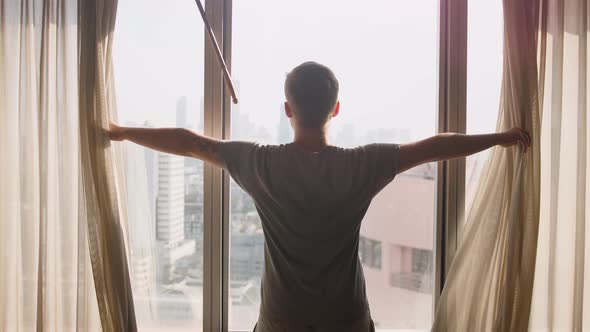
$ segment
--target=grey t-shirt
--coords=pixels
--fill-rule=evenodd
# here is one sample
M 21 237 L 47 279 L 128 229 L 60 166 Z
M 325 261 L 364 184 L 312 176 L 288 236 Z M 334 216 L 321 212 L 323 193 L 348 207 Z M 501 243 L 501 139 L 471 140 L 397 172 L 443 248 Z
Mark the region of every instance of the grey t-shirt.
M 265 264 L 262 278 L 260 319 L 264 320 L 312 324 L 360 320 L 368 309 L 363 272 L 358 255 L 359 235 L 362 220 L 373 197 L 395 177 L 398 166 L 399 145 L 395 144 L 371 144 L 350 149 L 329 146 L 318 152 L 309 152 L 292 143 L 285 145 L 261 145 L 249 142 L 227 141 L 220 144 L 219 155 L 225 168 L 240 187 L 252 197 L 261 219 L 265 240 Z

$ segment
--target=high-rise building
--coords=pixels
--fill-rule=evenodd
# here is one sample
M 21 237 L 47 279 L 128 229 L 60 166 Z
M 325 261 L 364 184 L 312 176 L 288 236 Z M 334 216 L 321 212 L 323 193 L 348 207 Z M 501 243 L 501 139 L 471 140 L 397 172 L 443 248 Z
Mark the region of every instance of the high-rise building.
M 415 322 L 430 314 L 432 309 L 432 293 L 434 285 L 433 262 L 433 244 L 435 212 L 435 205 L 425 206 L 424 202 L 431 202 L 436 194 L 436 166 L 432 164 L 424 164 L 400 174 L 374 198 L 363 220 L 360 232 L 359 253 L 366 282 L 366 290 L 371 306 L 371 314 L 375 325 L 411 328 Z M 397 308 L 393 312 L 390 308 Z
M 147 180 L 147 184 L 148 208 L 150 212 L 151 216 L 151 222 L 149 223 L 149 227 L 151 230 L 152 240 L 155 240 L 155 230 L 156 210 L 155 212 L 158 183 L 158 167 L 157 152 L 151 149 L 146 148 L 142 148 L 144 152 L 145 160 L 145 165 Z M 143 122 L 143 127 L 149 128 L 153 128 L 153 125 L 147 121 Z
M 191 158 L 185 158 L 185 205 L 184 228 L 185 238 L 196 240 L 195 256 L 196 260 L 194 263 L 198 266 L 201 264 L 202 256 L 203 212 L 203 162 L 197 159 Z
M 178 242 L 184 239 L 184 232 L 183 228 L 184 218 L 184 158 L 174 155 L 162 153 L 158 155 L 158 174 L 157 219 L 156 236 L 157 240 L 173 242 Z
M 195 240 L 185 240 L 184 227 L 185 190 L 184 185 L 184 158 L 169 154 L 159 154 L 158 159 L 158 183 L 156 237 L 158 246 L 158 280 L 164 283 L 170 283 L 174 281 L 176 277 L 174 271 L 175 264 L 179 259 L 194 253 L 195 245 Z

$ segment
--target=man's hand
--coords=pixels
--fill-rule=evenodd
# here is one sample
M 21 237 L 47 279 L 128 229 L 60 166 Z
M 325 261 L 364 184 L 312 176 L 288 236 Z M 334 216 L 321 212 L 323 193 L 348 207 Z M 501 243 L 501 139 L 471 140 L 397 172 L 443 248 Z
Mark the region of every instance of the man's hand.
M 111 122 L 109 126 L 108 134 L 111 140 L 116 141 L 122 141 L 126 139 L 125 135 L 125 131 L 124 128 L 117 125 Z
M 530 147 L 531 143 L 531 138 L 530 134 L 526 131 L 517 127 L 511 129 L 500 133 L 500 145 L 504 147 L 508 147 L 517 144 L 523 149 L 523 152 L 526 152 L 528 147 Z

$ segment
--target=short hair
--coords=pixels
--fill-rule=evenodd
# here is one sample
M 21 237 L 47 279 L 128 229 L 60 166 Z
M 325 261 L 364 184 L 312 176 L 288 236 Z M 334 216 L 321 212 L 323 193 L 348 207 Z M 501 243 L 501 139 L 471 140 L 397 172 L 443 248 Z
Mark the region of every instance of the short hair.
M 310 60 L 299 65 L 287 74 L 284 86 L 285 96 L 289 105 L 297 116 L 298 122 L 301 126 L 309 128 L 319 128 L 325 124 L 338 99 L 339 84 L 332 70 L 325 66 Z

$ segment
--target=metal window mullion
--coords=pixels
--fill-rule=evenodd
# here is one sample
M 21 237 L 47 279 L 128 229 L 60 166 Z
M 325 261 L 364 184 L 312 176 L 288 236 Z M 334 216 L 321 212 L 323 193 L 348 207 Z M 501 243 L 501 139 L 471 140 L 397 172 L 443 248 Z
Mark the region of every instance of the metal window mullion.
M 223 172 L 219 168 L 207 163 L 204 170 L 204 241 L 203 250 L 204 254 L 203 275 L 203 331 L 222 331 L 223 321 L 223 312 L 222 308 L 223 300 L 223 233 L 222 210 Z M 211 137 L 223 138 L 223 81 L 222 72 L 212 45 L 205 30 L 205 67 L 204 114 L 204 134 Z M 223 13 L 223 0 L 205 0 L 205 11 L 212 29 L 218 41 L 222 41 Z
M 230 181 L 229 174 L 224 171 L 222 181 L 222 224 L 223 228 L 222 241 L 222 332 L 228 332 L 229 310 L 229 292 L 230 232 Z M 223 4 L 223 35 L 222 46 L 223 54 L 228 70 L 232 72 L 231 54 L 232 34 L 232 0 L 222 0 Z M 223 84 L 222 109 L 222 139 L 231 139 L 231 106 L 227 86 Z
M 439 6 L 439 19 L 440 25 L 439 38 L 439 98 L 438 131 L 465 133 L 466 127 L 466 88 L 467 66 L 467 0 L 441 0 Z M 465 186 L 465 158 L 439 163 L 437 182 L 437 221 L 435 233 L 435 252 L 437 265 L 435 271 L 435 299 L 434 304 L 436 308 L 444 282 L 457 248 L 463 222 Z

